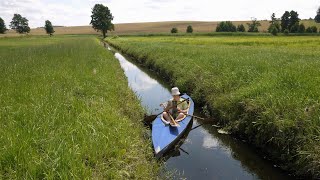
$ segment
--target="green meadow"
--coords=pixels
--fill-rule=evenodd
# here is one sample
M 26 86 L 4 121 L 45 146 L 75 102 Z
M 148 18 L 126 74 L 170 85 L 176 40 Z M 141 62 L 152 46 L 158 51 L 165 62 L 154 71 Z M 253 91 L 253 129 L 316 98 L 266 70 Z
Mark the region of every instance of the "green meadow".
M 144 138 L 145 130 L 140 122 L 143 117 L 144 111 L 134 93 L 129 89 L 126 78 L 118 62 L 111 52 L 105 50 L 97 38 L 90 36 L 70 36 L 10 38 L 0 38 L 0 45 L 0 179 L 126 179 L 130 178 L 139 179 L 152 179 L 159 168 L 154 161 L 149 139 Z
M 107 38 L 106 41 L 144 65 L 155 70 L 161 75 L 170 80 L 172 85 L 178 86 L 185 92 L 190 93 L 197 103 L 201 105 L 205 111 L 210 111 L 213 116 L 232 133 L 245 139 L 265 153 L 272 159 L 280 164 L 282 168 L 294 172 L 299 175 L 304 175 L 316 177 L 320 177 L 320 123 L 319 119 L 320 115 L 320 90 L 320 37 L 294 36 L 290 37 L 254 36 L 232 36 L 212 37 L 204 36 L 158 37 L 129 37 Z

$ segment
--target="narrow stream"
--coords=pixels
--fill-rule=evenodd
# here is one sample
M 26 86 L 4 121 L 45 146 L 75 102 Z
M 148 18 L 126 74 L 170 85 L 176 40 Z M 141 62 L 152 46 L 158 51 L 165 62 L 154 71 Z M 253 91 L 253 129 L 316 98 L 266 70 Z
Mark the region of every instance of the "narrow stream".
M 186 138 L 182 143 L 181 147 L 175 151 L 171 157 L 167 159 L 165 163 L 168 170 L 176 170 L 176 178 L 199 179 L 279 179 L 284 180 L 293 178 L 274 166 L 272 163 L 260 157 L 255 151 L 242 141 L 235 139 L 228 135 L 222 135 L 217 132 L 217 129 L 210 124 L 205 124 L 191 131 L 190 131 Z M 130 59 L 122 55 L 117 51 L 109 46 L 105 45 L 108 49 L 112 51 L 117 59 L 118 59 L 123 70 L 128 79 L 128 83 L 131 88 L 141 100 L 142 105 L 146 108 L 149 114 L 155 114 L 161 112 L 160 103 L 165 101 L 171 97 L 170 92 L 170 88 L 168 84 L 159 78 L 151 71 L 133 63 Z M 201 121 L 194 119 L 193 128 L 201 123 Z

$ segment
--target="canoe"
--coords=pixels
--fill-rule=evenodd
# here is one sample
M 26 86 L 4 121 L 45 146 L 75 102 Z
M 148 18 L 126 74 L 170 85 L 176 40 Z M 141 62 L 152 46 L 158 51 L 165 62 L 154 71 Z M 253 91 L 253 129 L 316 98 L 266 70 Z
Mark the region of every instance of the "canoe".
M 176 144 L 186 131 L 189 124 L 192 123 L 192 116 L 187 116 L 182 120 L 179 123 L 178 121 L 179 125 L 178 127 L 172 127 L 170 124 L 166 123 L 162 120 L 162 116 L 160 113 L 155 119 L 152 124 L 152 140 L 155 153 L 156 157 L 160 157 L 166 152 L 169 150 Z M 188 114 L 193 116 L 194 110 L 194 103 L 192 99 L 186 94 L 183 94 L 181 97 L 185 99 L 189 99 L 188 102 L 188 106 L 189 106 L 187 115 Z

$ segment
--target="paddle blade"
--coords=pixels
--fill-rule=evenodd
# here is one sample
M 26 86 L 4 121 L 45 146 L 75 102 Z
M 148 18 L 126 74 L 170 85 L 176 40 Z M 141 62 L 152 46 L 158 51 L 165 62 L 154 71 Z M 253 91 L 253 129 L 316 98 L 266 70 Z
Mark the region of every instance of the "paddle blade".
M 149 124 L 150 124 L 154 121 L 157 116 L 155 115 L 145 115 L 144 120 L 143 119 L 144 123 Z

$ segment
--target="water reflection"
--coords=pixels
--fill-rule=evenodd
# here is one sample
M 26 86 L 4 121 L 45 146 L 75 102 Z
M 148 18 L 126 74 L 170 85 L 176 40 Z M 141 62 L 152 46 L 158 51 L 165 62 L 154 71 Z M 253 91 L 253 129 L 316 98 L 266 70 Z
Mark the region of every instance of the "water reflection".
M 203 143 L 202 145 L 204 148 L 213 149 L 217 148 L 219 145 L 218 140 L 216 139 L 214 139 L 209 136 L 204 136 L 203 139 Z
M 159 106 L 159 104 L 170 98 L 171 98 L 171 96 L 167 88 L 158 83 L 155 79 L 150 78 L 147 74 L 142 71 L 136 66 L 130 62 L 125 59 L 125 57 L 118 53 L 115 53 L 115 57 L 120 61 L 121 66 L 125 72 L 126 76 L 127 76 L 129 85 L 132 89 L 138 96 L 141 99 L 142 103 L 149 112 L 151 114 L 159 113 L 162 109 Z
M 200 179 L 284 179 L 293 179 L 290 177 L 278 169 L 274 168 L 272 164 L 259 156 L 252 148 L 240 141 L 234 139 L 230 136 L 226 135 L 221 135 L 217 133 L 217 129 L 210 124 L 206 124 L 198 128 L 187 132 L 189 133 L 170 153 L 166 158 L 166 165 L 169 170 L 178 170 L 180 176 L 175 178 Z M 161 84 L 152 73 L 148 73 L 129 61 L 125 57 L 118 53 L 115 53 L 115 56 L 119 61 L 128 79 L 129 85 L 141 100 L 142 105 L 146 107 L 150 114 L 154 114 L 160 112 L 159 104 L 167 99 L 171 97 L 168 88 L 165 83 Z M 202 121 L 193 120 L 194 127 L 200 124 Z

